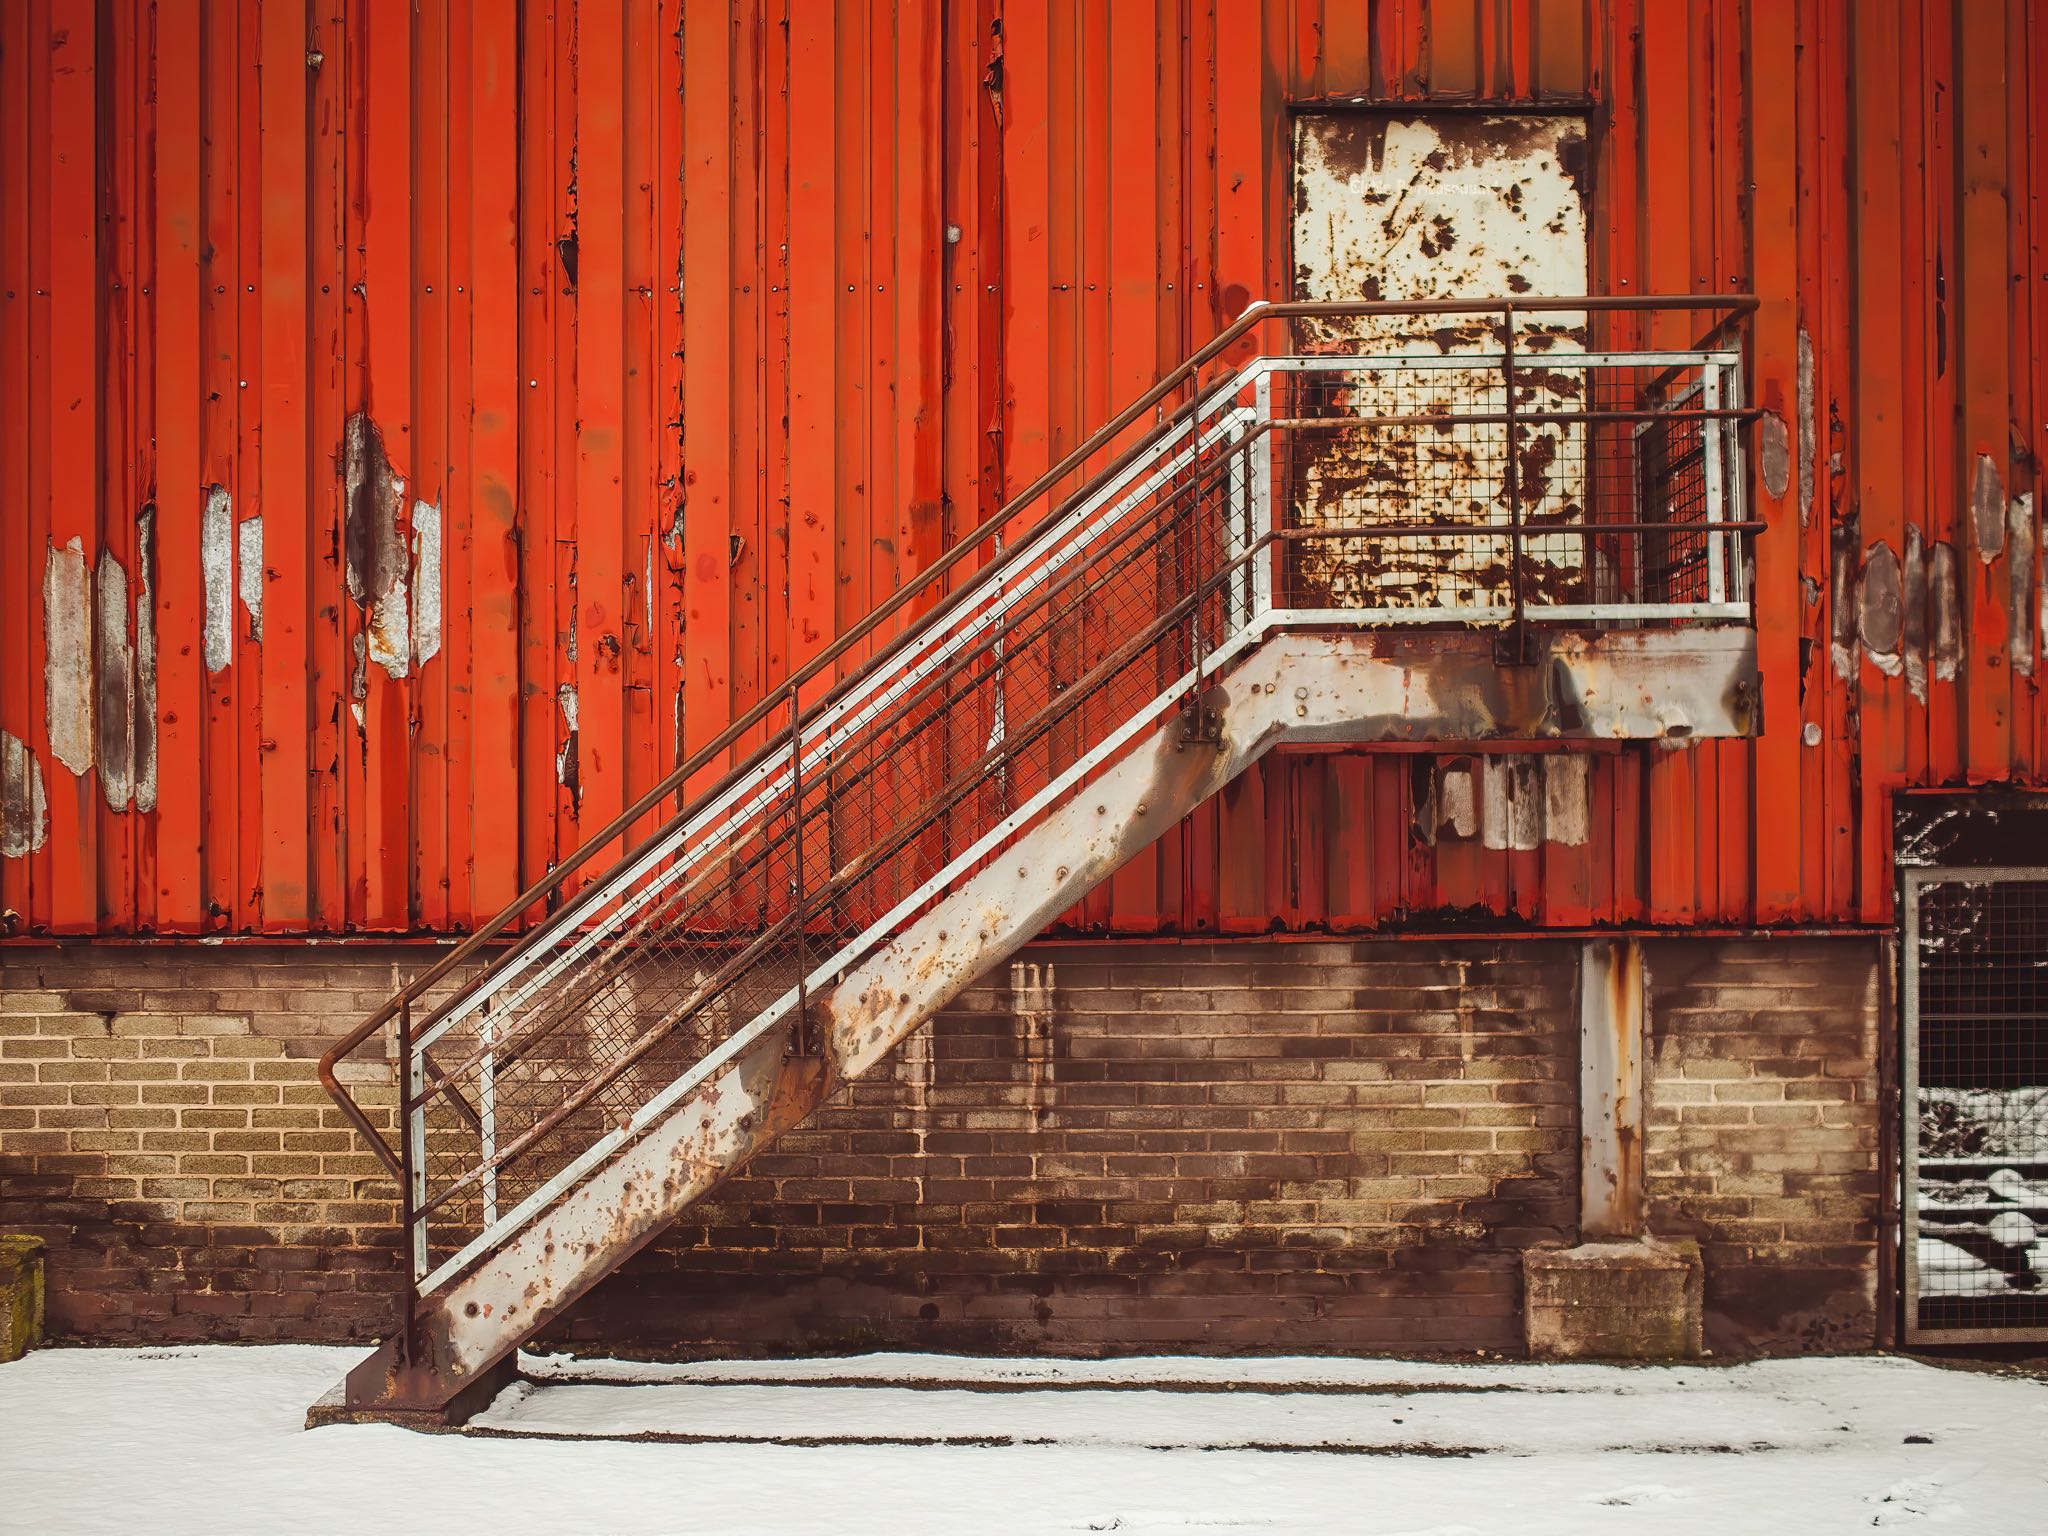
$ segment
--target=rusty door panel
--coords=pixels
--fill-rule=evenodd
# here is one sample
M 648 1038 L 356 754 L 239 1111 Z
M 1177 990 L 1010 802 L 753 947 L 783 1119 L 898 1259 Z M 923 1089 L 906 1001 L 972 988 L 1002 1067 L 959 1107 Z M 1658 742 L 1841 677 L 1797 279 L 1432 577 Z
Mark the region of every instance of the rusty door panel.
M 1257 298 L 1289 293 L 1303 257 L 1294 135 L 1309 113 L 1355 144 L 1427 130 L 1451 146 L 1511 119 L 1583 136 L 1584 253 L 1595 292 L 1757 292 L 1748 397 L 1765 411 L 1751 445 L 1765 734 L 1754 742 L 1604 752 L 1291 754 L 1266 763 L 1070 914 L 1078 927 L 1140 932 L 1442 924 L 1875 922 L 1891 914 L 1887 798 L 1903 785 L 2043 781 L 2041 460 L 2048 264 L 2048 27 L 2023 0 L 1823 0 L 1801 7 L 1699 0 L 1135 0 L 1131 3 L 869 0 L 798 13 L 779 0 L 19 1 L 0 15 L 0 935 L 432 932 L 473 925 L 1139 388 Z M 1435 253 L 1411 278 L 1447 284 L 1472 239 Z

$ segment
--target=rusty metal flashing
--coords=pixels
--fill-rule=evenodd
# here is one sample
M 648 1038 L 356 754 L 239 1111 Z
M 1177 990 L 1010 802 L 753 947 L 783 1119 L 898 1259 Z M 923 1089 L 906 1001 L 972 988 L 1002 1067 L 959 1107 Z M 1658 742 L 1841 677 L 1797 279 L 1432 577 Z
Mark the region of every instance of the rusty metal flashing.
M 1647 989 L 1642 946 L 1634 939 L 1598 939 L 1582 946 L 1579 979 L 1580 1053 L 1580 1228 L 1584 1241 L 1638 1237 L 1643 1231 L 1643 1049 Z

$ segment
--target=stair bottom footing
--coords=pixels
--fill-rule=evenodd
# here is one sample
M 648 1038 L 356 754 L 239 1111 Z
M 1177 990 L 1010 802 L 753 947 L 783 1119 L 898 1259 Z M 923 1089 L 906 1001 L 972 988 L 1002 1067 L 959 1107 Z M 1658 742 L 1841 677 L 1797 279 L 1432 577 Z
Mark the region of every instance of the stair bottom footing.
M 459 1430 L 474 1415 L 484 1410 L 504 1388 L 519 1378 L 515 1357 L 507 1357 L 479 1375 L 438 1408 L 395 1404 L 349 1404 L 346 1395 L 346 1381 L 339 1382 L 307 1410 L 305 1428 L 311 1429 L 333 1424 L 385 1423 L 426 1432 Z

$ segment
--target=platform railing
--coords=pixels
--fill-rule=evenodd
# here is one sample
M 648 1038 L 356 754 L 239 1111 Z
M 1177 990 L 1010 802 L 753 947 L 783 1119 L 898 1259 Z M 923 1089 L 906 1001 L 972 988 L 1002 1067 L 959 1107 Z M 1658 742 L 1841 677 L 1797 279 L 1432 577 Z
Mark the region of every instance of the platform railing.
M 432 1294 L 513 1235 L 771 1030 L 812 1052 L 812 1000 L 1176 709 L 1199 740 L 1202 689 L 1276 627 L 1440 624 L 1493 629 L 1503 666 L 1520 663 L 1534 627 L 1747 623 L 1748 564 L 1740 330 L 1750 299 L 1569 298 L 1430 304 L 1274 304 L 1255 307 L 994 514 L 339 1043 L 321 1063 L 330 1092 L 398 1178 L 409 1298 Z M 340 1078 L 346 1063 L 380 1037 L 398 1066 L 395 1114 L 381 1127 Z

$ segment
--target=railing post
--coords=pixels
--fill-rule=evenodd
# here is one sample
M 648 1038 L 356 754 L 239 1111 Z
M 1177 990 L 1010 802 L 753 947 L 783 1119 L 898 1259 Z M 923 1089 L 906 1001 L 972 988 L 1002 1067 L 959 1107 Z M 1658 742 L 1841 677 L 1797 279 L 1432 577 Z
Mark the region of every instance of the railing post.
M 1534 657 L 1527 625 L 1524 583 L 1524 538 L 1519 481 L 1516 360 L 1515 345 L 1516 309 L 1511 303 L 1502 308 L 1505 453 L 1503 476 L 1509 516 L 1511 613 L 1509 626 L 1496 645 L 1496 664 L 1527 665 Z
M 480 1151 L 480 1164 L 485 1170 L 483 1184 L 484 1226 L 495 1226 L 499 1215 L 499 1179 L 496 1163 L 497 1142 L 495 1116 L 496 1102 L 496 1035 L 494 1009 L 488 1000 L 479 1012 L 479 1029 L 484 1051 L 479 1066 L 478 1093 L 478 1132 Z
M 1274 525 L 1271 491 L 1271 422 L 1273 418 L 1272 375 L 1269 367 L 1260 367 L 1254 386 L 1253 444 L 1249 456 L 1249 514 L 1251 547 L 1258 551 L 1249 561 L 1251 610 L 1247 624 L 1256 624 L 1272 612 L 1272 562 L 1276 557 L 1276 548 L 1271 541 Z
M 1705 521 L 1711 525 L 1724 521 L 1722 501 L 1724 480 L 1722 452 L 1724 444 L 1723 421 L 1711 414 L 1699 420 L 1703 461 Z M 1728 599 L 1723 534 L 1710 532 L 1707 536 L 1707 601 L 1719 606 Z M 1721 369 L 1709 362 L 1701 368 L 1701 406 L 1710 413 L 1721 409 Z
M 791 811 L 794 870 L 791 886 L 796 952 L 796 1024 L 793 1041 L 796 1054 L 813 1055 L 812 1026 L 808 1008 L 807 983 L 808 962 L 807 947 L 808 910 L 805 871 L 801 722 L 798 692 L 791 691 L 789 711 Z
M 424 1116 L 419 1104 L 421 1085 L 417 1079 L 409 995 L 401 998 L 398 1016 L 398 1124 L 400 1147 L 401 1262 L 404 1280 L 401 1350 L 409 1360 L 413 1351 L 419 1280 L 424 1272 L 424 1251 L 417 1210 L 423 1199 L 422 1148 L 419 1135 Z

